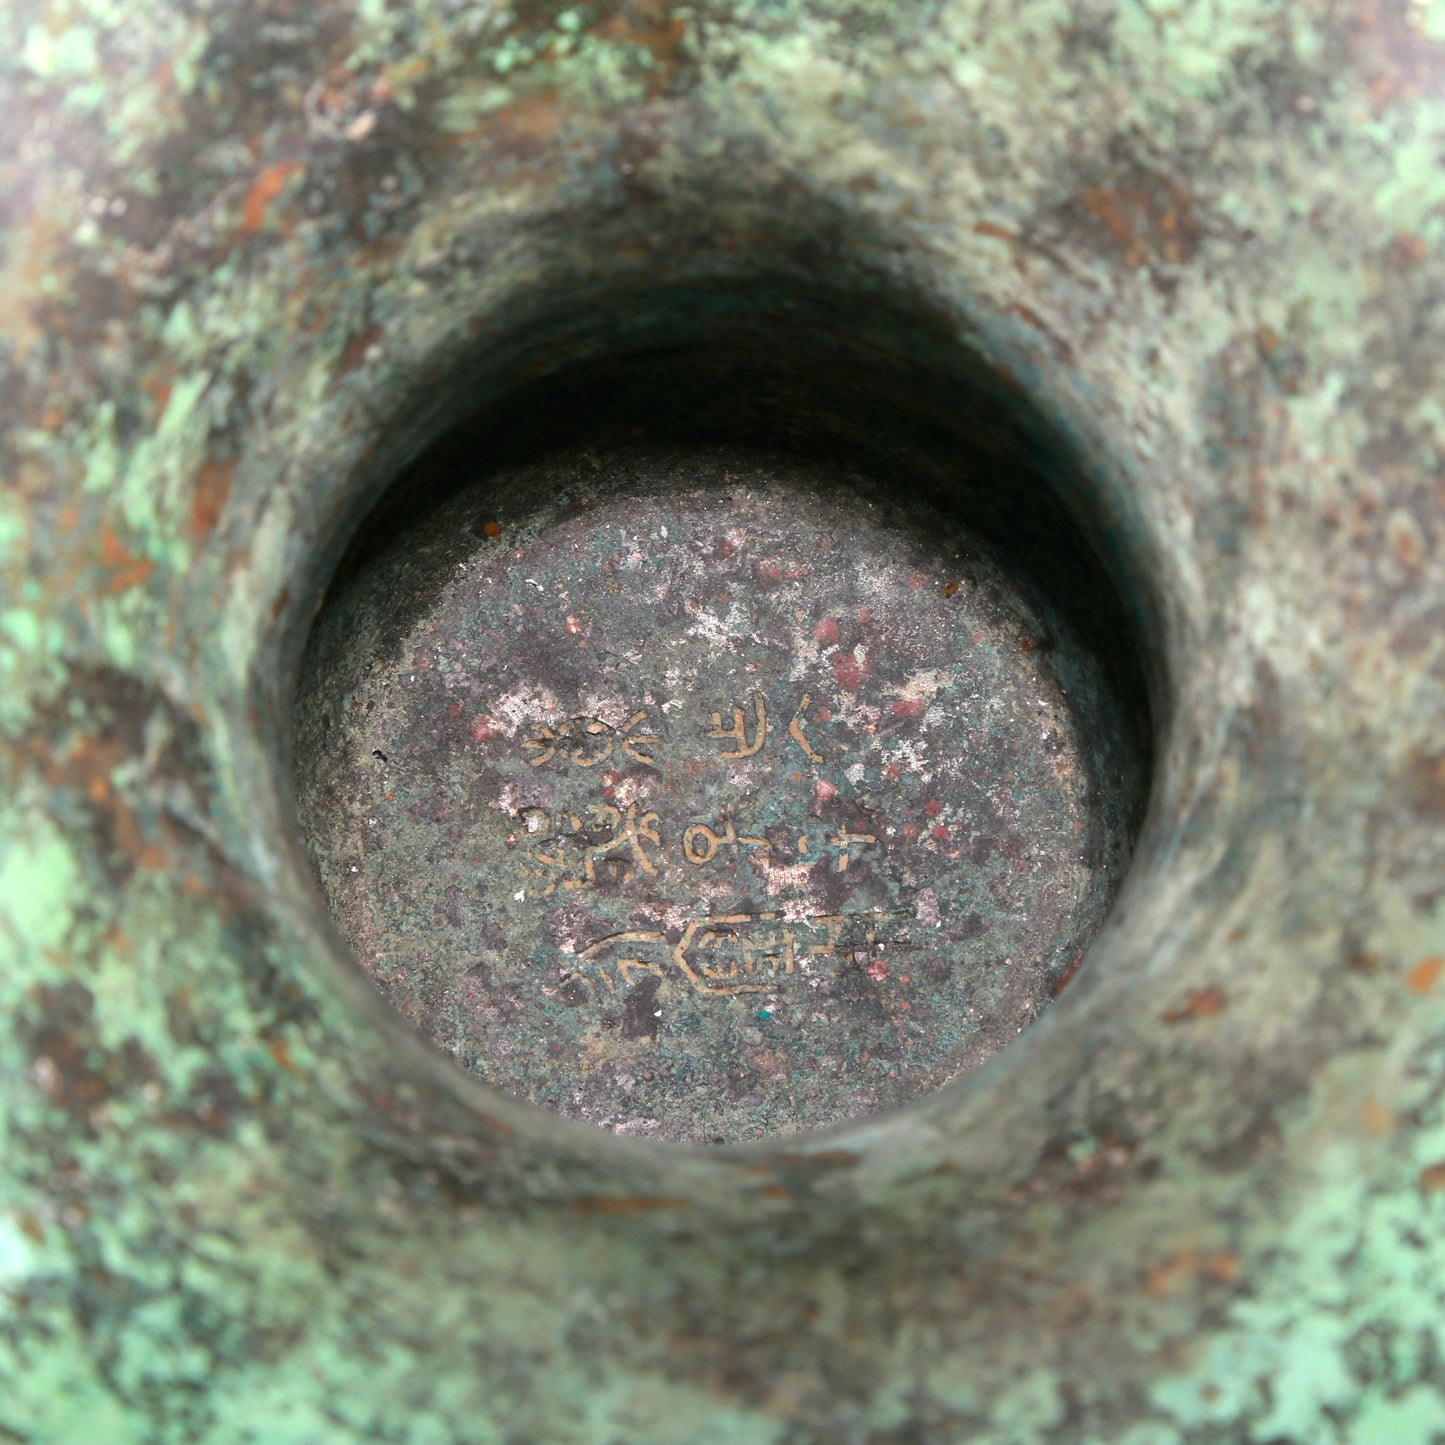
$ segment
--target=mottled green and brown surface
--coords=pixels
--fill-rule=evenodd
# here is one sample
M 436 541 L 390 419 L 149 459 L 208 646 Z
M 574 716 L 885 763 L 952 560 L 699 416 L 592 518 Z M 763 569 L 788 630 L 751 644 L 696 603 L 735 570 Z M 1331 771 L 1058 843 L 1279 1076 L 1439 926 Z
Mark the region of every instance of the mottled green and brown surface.
M 1445 335 L 1445 12 L 1438 3 L 948 4 L 829 0 L 490 6 L 471 2 L 201 5 L 15 0 L 0 23 L 0 1437 L 22 1442 L 845 1445 L 1428 1443 L 1445 1429 Z M 299 643 L 332 561 L 378 491 L 475 397 L 568 348 L 602 345 L 585 323 L 596 303 L 751 278 L 886 299 L 923 317 L 934 348 L 965 347 L 1070 438 L 1081 465 L 1058 481 L 1135 591 L 1162 681 L 1157 785 L 1128 883 L 1083 968 L 1043 1020 L 985 1068 L 898 1111 L 783 1144 L 700 1151 L 617 1137 L 496 1094 L 420 1043 L 356 972 L 309 884 L 289 801 L 288 706 Z

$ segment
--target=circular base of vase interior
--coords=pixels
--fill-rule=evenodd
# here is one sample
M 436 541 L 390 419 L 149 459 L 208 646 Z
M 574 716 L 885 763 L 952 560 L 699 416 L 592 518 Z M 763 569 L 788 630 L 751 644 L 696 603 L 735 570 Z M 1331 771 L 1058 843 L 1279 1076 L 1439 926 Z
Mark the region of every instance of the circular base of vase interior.
M 452 496 L 422 520 L 373 545 L 338 581 L 311 639 L 297 707 L 298 799 L 320 888 L 360 962 L 394 1006 L 469 1071 L 522 1098 L 623 1133 L 715 1144 L 787 1133 L 892 1108 L 978 1065 L 1019 1034 L 1065 985 L 1106 912 L 1128 856 L 1129 801 L 1109 777 L 1110 700 L 1092 653 L 952 515 L 829 464 L 726 447 L 672 447 L 636 440 L 603 454 L 584 448 L 531 460 Z

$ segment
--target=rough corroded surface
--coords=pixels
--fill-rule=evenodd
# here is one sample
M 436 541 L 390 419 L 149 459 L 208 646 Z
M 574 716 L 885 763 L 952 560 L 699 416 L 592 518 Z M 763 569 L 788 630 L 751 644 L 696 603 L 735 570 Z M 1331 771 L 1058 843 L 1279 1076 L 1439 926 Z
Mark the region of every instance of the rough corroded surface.
M 1030 603 L 960 523 L 921 507 L 898 482 L 880 496 L 816 463 L 634 449 L 564 454 L 490 480 L 391 540 L 384 556 L 337 585 L 303 664 L 297 719 L 298 804 L 319 883 L 341 928 L 387 997 L 434 1042 L 490 1084 L 618 1132 L 710 1144 L 757 1138 L 873 1113 L 942 1085 L 1010 1043 L 1060 991 L 1102 920 L 1122 873 L 1137 775 L 1113 776 L 1100 737 L 1113 719 L 1088 656 L 1059 618 Z
M 803 1442 L 1422 1442 L 1445 1430 L 1441 1213 L 1445 1206 L 1445 544 L 1443 14 L 1436 4 L 1196 0 L 1019 6 L 867 0 L 702 0 L 696 4 L 145 5 L 17 0 L 0 14 L 0 418 L 0 938 L 0 1433 L 22 1441 Z M 284 726 L 295 652 L 329 564 L 379 488 L 462 406 L 446 377 L 483 389 L 549 358 L 527 342 L 544 295 L 554 321 L 656 286 L 756 276 L 901 298 L 1060 424 L 1083 461 L 1063 487 L 1135 588 L 1164 683 L 1161 773 L 1130 881 L 1085 966 L 1048 1018 L 986 1068 L 902 1111 L 790 1145 L 699 1152 L 612 1137 L 492 1094 L 393 1024 L 346 962 L 291 839 Z

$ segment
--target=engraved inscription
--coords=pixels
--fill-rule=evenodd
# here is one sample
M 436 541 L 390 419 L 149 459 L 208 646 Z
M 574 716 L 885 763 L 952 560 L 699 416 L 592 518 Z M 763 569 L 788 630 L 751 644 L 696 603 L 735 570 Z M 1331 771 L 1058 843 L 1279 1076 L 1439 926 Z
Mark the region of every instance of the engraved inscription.
M 807 708 L 812 704 L 811 694 L 804 693 L 789 725 L 788 732 L 790 737 L 811 761 L 821 764 L 826 760 L 810 743 L 805 733 L 805 717 Z
M 585 804 L 586 822 L 579 813 L 568 816 L 569 831 L 556 831 L 552 815 L 539 808 L 527 808 L 520 815 L 529 833 L 544 835 L 534 855 L 543 872 L 542 896 L 551 897 L 558 889 L 573 890 L 597 883 L 601 874 L 623 883 L 632 881 L 637 870 L 651 877 L 659 871 L 654 851 L 662 848 L 658 814 L 631 802 L 624 810 L 610 804 Z
M 732 725 L 724 728 L 721 713 L 712 714 L 712 728 L 705 734 L 709 739 L 732 740 L 737 744 L 736 749 L 722 752 L 721 757 L 732 760 L 753 756 L 760 752 L 766 740 L 769 728 L 765 697 L 756 693 L 748 700 L 752 713 L 752 729 L 750 737 L 747 708 L 734 707 Z
M 539 724 L 534 727 L 535 736 L 522 744 L 523 749 L 534 754 L 528 761 L 534 767 L 540 767 L 560 757 L 584 769 L 595 768 L 612 759 L 616 750 L 640 763 L 651 764 L 654 760 L 648 750 L 660 740 L 656 734 L 634 731 L 646 721 L 646 710 L 637 710 L 620 728 L 613 728 L 600 719 L 588 716 L 572 718 L 553 724 Z
M 525 808 L 518 815 L 527 832 L 537 836 L 534 852 L 541 897 L 552 897 L 558 889 L 573 890 L 599 883 L 631 883 L 639 873 L 652 878 L 666 871 L 676 859 L 668 855 L 659 814 L 634 803 L 623 809 L 607 804 L 586 804 L 581 812 L 554 817 L 542 808 Z M 697 869 L 719 860 L 738 856 L 744 852 L 761 865 L 782 861 L 767 836 L 739 833 L 730 819 L 691 823 L 678 835 L 682 860 Z M 830 859 L 833 870 L 843 874 L 862 849 L 879 844 L 876 834 L 851 831 L 841 826 L 834 832 L 798 835 L 794 843 L 798 861 L 808 865 Z
M 553 813 L 539 807 L 522 808 L 517 815 L 535 841 L 533 853 L 538 894 L 545 898 L 593 886 L 616 887 L 642 876 L 654 878 L 679 862 L 695 869 L 746 857 L 759 867 L 789 863 L 813 864 L 831 859 L 832 870 L 845 873 L 862 849 L 879 844 L 876 833 L 842 827 L 773 841 L 758 831 L 745 831 L 731 816 L 693 818 L 665 831 L 660 814 L 635 802 L 608 802 L 587 802 Z M 647 728 L 647 708 L 634 708 L 624 723 L 615 727 L 594 716 L 581 716 L 533 725 L 533 735 L 520 745 L 533 769 L 555 762 L 589 771 L 623 758 L 656 767 L 660 734 Z M 756 691 L 732 710 L 732 722 L 725 725 L 721 712 L 712 712 L 706 739 L 731 744 L 717 755 L 729 762 L 758 756 L 774 731 L 765 694 Z M 825 761 L 805 730 L 812 694 L 803 692 L 786 729 L 786 738 L 816 764 Z
M 724 820 L 718 827 L 696 822 L 686 829 L 683 835 L 683 850 L 686 861 L 697 867 L 712 861 L 722 849 L 745 847 L 767 854 L 770 849 L 769 841 L 764 837 L 737 834 L 731 820 Z
M 302 799 L 318 874 L 364 965 L 399 1009 L 471 1071 L 524 1098 L 623 1133 L 707 1142 L 761 1137 L 899 1104 L 983 1060 L 1044 1006 L 1098 919 L 1123 856 L 1080 717 L 1113 747 L 1069 638 L 961 539 L 942 572 L 932 538 L 953 547 L 945 528 L 877 525 L 895 514 L 826 488 L 718 465 L 680 493 L 663 460 L 634 498 L 630 462 L 595 491 L 593 459 L 559 492 L 548 462 L 516 489 L 542 507 L 535 530 L 508 519 L 466 558 L 437 548 L 437 601 L 418 614 L 418 556 L 400 546 L 384 594 L 396 604 L 349 608 L 377 640 L 347 641 L 354 617 L 341 607 L 315 662 Z M 1065 662 L 1084 699 L 1076 711 L 1055 674 Z M 476 528 L 461 502 L 445 535 Z
M 904 911 L 878 911 L 865 913 L 820 915 L 785 921 L 778 913 L 732 914 L 691 919 L 675 941 L 660 930 L 627 930 L 602 938 L 575 955 L 576 968 L 563 980 L 601 984 L 609 993 L 630 986 L 639 971 L 679 980 L 706 995 L 732 995 L 771 992 L 786 975 L 832 972 L 850 962 L 873 968 L 886 953 L 912 950 L 914 914 Z

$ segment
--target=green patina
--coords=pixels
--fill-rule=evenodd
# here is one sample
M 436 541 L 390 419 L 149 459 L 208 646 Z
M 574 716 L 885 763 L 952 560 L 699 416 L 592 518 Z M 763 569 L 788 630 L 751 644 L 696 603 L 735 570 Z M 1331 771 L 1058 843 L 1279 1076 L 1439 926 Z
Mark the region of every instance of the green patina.
M 30 1442 L 543 1442 L 734 1445 L 1086 1442 L 1132 1445 L 1423 1445 L 1444 1431 L 1445 1205 L 1445 917 L 1442 446 L 1440 5 L 1305 11 L 1287 1 L 1093 7 L 768 0 L 664 5 L 343 4 L 312 12 L 17 2 L 0 17 L 3 172 L 12 201 L 0 239 L 0 991 L 0 1436 Z M 907 1108 L 824 1135 L 707 1154 L 607 1137 L 493 1094 L 422 1047 L 356 977 L 306 883 L 285 800 L 288 667 L 342 524 L 476 395 L 553 359 L 526 350 L 538 296 L 584 323 L 600 298 L 749 280 L 899 296 L 1008 377 L 1074 442 L 1099 544 L 1150 580 L 1168 705 L 1155 806 L 1122 908 L 1051 1015 L 984 1070 Z

